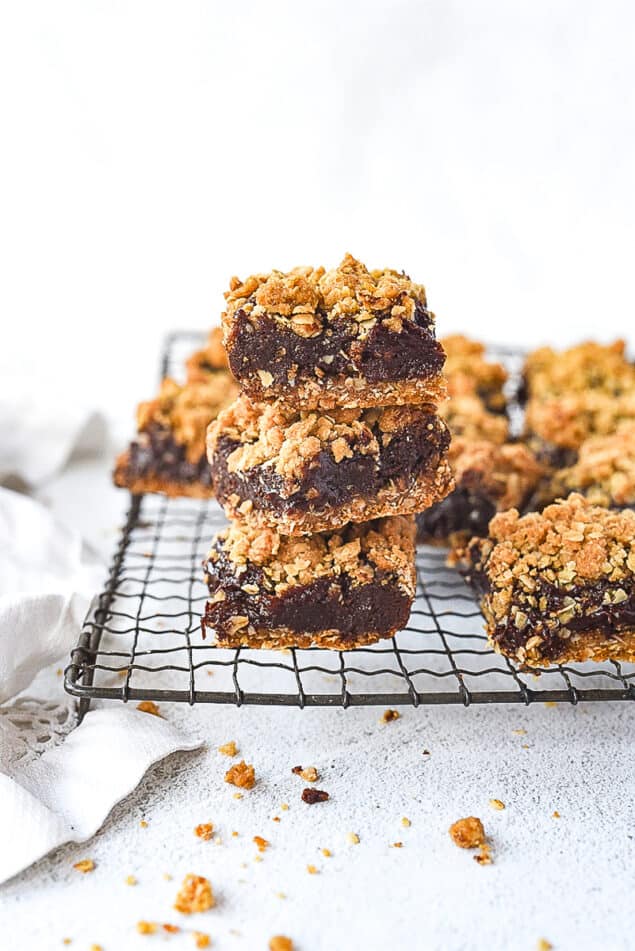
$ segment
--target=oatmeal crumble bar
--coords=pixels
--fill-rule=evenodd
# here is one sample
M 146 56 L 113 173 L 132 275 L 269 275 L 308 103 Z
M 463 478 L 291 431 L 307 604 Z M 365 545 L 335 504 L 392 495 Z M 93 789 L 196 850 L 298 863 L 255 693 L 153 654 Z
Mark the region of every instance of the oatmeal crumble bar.
M 203 620 L 203 632 L 210 631 L 217 646 L 278 648 L 320 646 L 341 651 L 391 636 L 406 624 L 415 592 L 414 517 L 396 516 L 347 527 L 338 532 L 293 537 L 281 535 L 272 529 L 259 529 L 248 522 L 236 522 L 217 536 L 205 565 L 210 595 Z
M 233 373 L 248 396 L 256 400 L 284 398 L 290 405 L 306 408 L 360 407 L 428 402 L 437 403 L 445 397 L 446 388 L 442 372 L 445 354 L 434 333 L 434 316 L 427 308 L 425 289 L 401 273 L 388 269 L 371 271 L 348 254 L 336 269 L 298 267 L 287 273 L 256 274 L 243 281 L 232 277 L 223 316 L 224 340 Z
M 601 391 L 589 391 L 546 400 L 530 399 L 527 405 L 525 419 L 526 441 L 540 458 L 555 468 L 570 466 L 575 462 L 581 444 L 591 436 L 610 435 L 635 421 L 635 389 L 616 397 L 610 396 Z
M 461 554 L 466 579 L 480 596 L 488 637 L 494 649 L 527 667 L 544 667 L 550 664 L 591 660 L 635 660 L 635 511 L 615 511 L 593 505 L 580 495 L 572 494 L 565 500 L 546 507 L 542 513 L 532 513 L 521 517 L 516 509 L 499 514 L 490 522 L 488 539 L 473 539 Z
M 503 389 L 508 377 L 507 371 L 500 363 L 486 360 L 485 355 L 485 346 L 479 342 L 459 334 L 442 337 L 440 342 L 446 354 L 445 373 L 450 399 L 473 395 L 479 399 L 487 412 L 497 414 L 506 413 L 507 402 Z
M 338 529 L 349 522 L 362 522 L 387 515 L 412 514 L 443 498 L 453 487 L 446 455 L 450 440 L 449 430 L 430 405 L 320 411 L 297 411 L 280 402 L 255 403 L 242 395 L 209 426 L 207 446 L 214 491 L 229 518 L 247 517 L 255 525 L 293 535 Z
M 168 378 L 163 380 L 158 396 L 154 400 L 140 404 L 137 411 L 138 436 L 124 453 L 118 457 L 113 479 L 117 486 L 127 488 L 135 493 L 156 492 L 174 496 L 208 497 L 212 495 L 211 476 L 205 450 L 206 431 L 209 424 L 225 406 L 233 400 L 237 393 L 237 387 L 228 371 L 220 371 L 206 381 L 181 385 Z
M 205 346 L 192 354 L 186 361 L 186 374 L 188 382 L 204 382 L 219 371 L 227 371 L 229 367 L 226 351 L 223 344 L 221 327 L 215 327 L 210 332 Z
M 572 466 L 555 472 L 544 491 L 546 496 L 545 502 L 576 492 L 585 496 L 591 503 L 611 508 L 635 508 L 635 423 L 622 425 L 619 431 L 611 435 L 591 437 L 580 446 L 577 462 Z
M 635 389 L 635 365 L 628 360 L 625 353 L 625 341 L 616 339 L 612 344 L 604 345 L 591 341 L 583 343 L 559 352 L 549 347 L 542 347 L 529 354 L 524 364 L 521 397 L 526 398 L 548 399 L 593 391 L 611 397 L 622 395 Z
M 460 540 L 466 541 L 473 535 L 486 536 L 490 520 L 496 513 L 512 507 L 522 509 L 544 474 L 544 468 L 529 449 L 521 443 L 507 443 L 500 445 L 484 440 L 478 441 L 458 437 L 453 439 L 448 456 L 457 487 L 447 497 L 416 516 L 418 532 L 417 541 L 457 545 Z

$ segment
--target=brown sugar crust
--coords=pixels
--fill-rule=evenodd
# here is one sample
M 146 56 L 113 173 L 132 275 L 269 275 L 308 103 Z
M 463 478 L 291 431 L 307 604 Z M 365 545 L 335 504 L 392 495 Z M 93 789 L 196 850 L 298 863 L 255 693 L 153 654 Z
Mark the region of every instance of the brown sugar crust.
M 486 620 L 488 634 L 495 649 L 529 666 L 542 666 L 572 660 L 610 658 L 632 660 L 635 641 L 635 511 L 615 511 L 592 505 L 580 495 L 572 494 L 565 500 L 546 507 L 542 513 L 531 513 L 521 518 L 515 508 L 499 514 L 490 522 L 488 539 L 474 539 L 461 555 L 467 564 L 466 577 L 482 594 L 481 606 Z
M 446 353 L 445 375 L 448 383 L 448 391 L 450 398 L 475 395 L 482 399 L 490 411 L 503 412 L 506 406 L 506 400 L 502 390 L 508 378 L 507 370 L 498 362 L 488 361 L 485 356 L 485 346 L 481 343 L 460 334 L 443 337 L 440 341 Z
M 612 508 L 635 507 L 635 423 L 623 424 L 619 431 L 611 435 L 590 437 L 580 447 L 577 462 L 572 466 L 556 472 L 549 486 L 551 498 L 566 496 L 573 491 L 583 494 L 591 503 Z
M 278 386 L 272 391 L 271 384 L 264 385 L 260 376 L 241 380 L 242 389 L 253 401 L 260 402 L 279 397 L 293 407 L 301 410 L 346 408 L 365 408 L 381 406 L 431 403 L 437 405 L 447 399 L 446 381 L 442 374 L 422 379 L 412 379 L 392 381 L 368 382 L 362 373 L 357 376 L 326 378 L 319 381 L 305 380 L 283 387 Z
M 539 348 L 527 356 L 523 372 L 527 396 L 541 399 L 549 399 L 576 393 L 601 392 L 611 397 L 635 389 L 635 367 L 626 357 L 624 340 L 617 340 L 610 344 L 605 345 L 589 341 L 560 352 L 548 347 Z
M 221 327 L 214 327 L 210 332 L 206 343 L 204 347 L 194 352 L 186 361 L 186 378 L 188 382 L 197 382 L 206 381 L 210 375 L 219 370 L 229 370 L 227 355 L 223 342 L 223 332 Z
M 439 413 L 446 421 L 454 437 L 458 436 L 473 440 L 487 440 L 497 444 L 504 444 L 509 437 L 509 421 L 505 415 L 489 412 L 480 397 L 469 393 L 464 395 L 454 395 L 444 404 L 439 407 Z
M 180 497 L 201 498 L 199 499 L 212 498 L 214 494 L 211 486 L 196 482 L 189 482 L 173 480 L 155 475 L 142 475 L 132 476 L 130 469 L 130 453 L 127 449 L 117 457 L 113 478 L 114 483 L 117 487 L 126 488 L 133 494 L 155 493 L 165 495 L 173 498 Z
M 635 389 L 614 398 L 601 391 L 584 392 L 547 400 L 530 399 L 526 407 L 525 430 L 530 445 L 536 445 L 541 442 L 569 450 L 577 450 L 585 440 L 594 435 L 611 435 L 625 424 L 635 422 Z

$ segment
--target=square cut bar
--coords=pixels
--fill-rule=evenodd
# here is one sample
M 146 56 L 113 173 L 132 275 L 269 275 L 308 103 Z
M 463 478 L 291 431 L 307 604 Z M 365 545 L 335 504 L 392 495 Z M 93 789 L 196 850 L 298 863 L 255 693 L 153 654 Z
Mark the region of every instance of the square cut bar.
M 114 483 L 135 493 L 152 492 L 173 496 L 212 497 L 211 476 L 205 450 L 205 442 L 207 427 L 221 409 L 233 400 L 237 392 L 237 385 L 228 370 L 217 370 L 204 382 L 196 382 L 180 385 L 168 378 L 163 381 L 158 395 L 154 400 L 140 404 L 137 411 L 138 436 L 117 460 L 114 475 Z
M 581 444 L 590 437 L 610 435 L 635 422 L 635 390 L 613 397 L 598 389 L 545 400 L 533 398 L 527 402 L 525 418 L 525 440 L 540 460 L 556 469 L 575 464 Z
M 280 402 L 255 404 L 242 395 L 228 408 L 208 428 L 208 451 L 214 491 L 230 519 L 247 516 L 252 523 L 290 535 L 335 530 L 349 522 L 361 522 L 382 516 L 415 513 L 444 497 L 454 485 L 446 457 L 450 436 L 447 426 L 429 405 L 322 411 L 297 411 Z
M 506 369 L 498 362 L 487 360 L 485 356 L 486 348 L 482 343 L 459 334 L 442 337 L 440 341 L 446 355 L 445 373 L 450 399 L 468 396 L 474 396 L 478 398 L 487 412 L 495 414 L 505 414 L 507 410 L 507 400 L 503 390 L 508 377 Z
M 572 494 L 565 500 L 549 506 L 541 513 L 532 513 L 522 517 L 513 509 L 498 515 L 490 522 L 488 539 L 474 539 L 460 555 L 467 580 L 480 595 L 489 640 L 496 651 L 528 667 L 545 667 L 552 664 L 595 660 L 635 661 L 635 511 L 614 511 L 592 505 L 579 494 Z
M 448 458 L 457 486 L 447 497 L 416 516 L 418 542 L 454 545 L 467 542 L 471 536 L 487 536 L 489 522 L 496 513 L 514 507 L 522 510 L 534 492 L 544 473 L 544 468 L 529 449 L 521 443 L 496 444 L 485 440 L 477 441 L 457 437 L 452 440 Z
M 414 518 L 397 516 L 345 527 L 342 531 L 298 537 L 284 536 L 275 531 L 259 529 L 247 522 L 236 522 L 216 537 L 205 565 L 205 577 L 211 593 L 202 622 L 204 633 L 211 632 L 215 646 L 260 648 L 311 647 L 345 650 L 389 637 L 406 625 L 415 593 Z
M 204 347 L 194 352 L 186 361 L 186 376 L 188 382 L 206 382 L 210 376 L 220 371 L 225 372 L 229 370 L 227 354 L 222 341 L 222 331 L 221 327 L 215 327 L 210 332 L 206 343 Z
M 280 399 L 297 408 L 362 407 L 419 403 L 437 403 L 446 397 L 446 387 L 442 372 L 446 354 L 435 337 L 434 316 L 427 308 L 425 288 L 393 270 L 370 271 L 348 254 L 337 268 L 327 272 L 322 268 L 296 268 L 288 273 L 276 272 L 251 276 L 246 280 L 232 279 L 223 316 L 224 338 L 231 369 L 246 394 L 255 401 Z
M 635 365 L 626 357 L 624 340 L 617 340 L 607 346 L 591 341 L 585 342 L 563 351 L 557 351 L 549 347 L 542 347 L 532 352 L 527 356 L 522 372 L 521 399 L 551 399 L 578 393 L 593 392 L 613 397 L 635 390 Z

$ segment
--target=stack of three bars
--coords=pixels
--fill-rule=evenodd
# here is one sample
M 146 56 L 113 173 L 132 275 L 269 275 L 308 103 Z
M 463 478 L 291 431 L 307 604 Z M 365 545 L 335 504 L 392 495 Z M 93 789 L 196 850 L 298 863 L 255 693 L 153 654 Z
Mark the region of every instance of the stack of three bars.
M 434 317 L 427 309 L 424 287 L 391 270 L 371 271 L 348 255 L 334 271 L 308 268 L 232 280 L 222 324 L 230 367 L 243 392 L 208 428 L 208 449 L 213 489 L 232 523 L 216 537 L 204 568 L 210 595 L 202 625 L 218 646 L 282 648 L 318 646 L 342 650 L 391 636 L 406 624 L 415 592 L 414 514 L 446 496 L 454 484 L 446 457 L 451 435 L 437 412 L 437 403 L 445 397 L 444 352 L 434 335 Z

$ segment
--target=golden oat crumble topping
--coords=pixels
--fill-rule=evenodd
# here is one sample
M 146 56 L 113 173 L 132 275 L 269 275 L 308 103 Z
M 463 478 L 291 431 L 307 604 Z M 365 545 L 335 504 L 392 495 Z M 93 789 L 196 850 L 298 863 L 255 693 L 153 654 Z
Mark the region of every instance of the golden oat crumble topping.
M 238 386 L 229 372 L 218 372 L 205 381 L 192 382 L 181 385 L 166 377 L 162 382 L 158 396 L 153 400 L 139 404 L 137 411 L 137 428 L 141 434 L 153 425 L 170 430 L 176 442 L 186 447 L 186 456 L 189 462 L 196 463 L 204 454 L 207 427 L 220 411 L 234 399 L 238 392 Z
M 303 337 L 311 337 L 320 334 L 327 323 L 339 320 L 348 320 L 352 325 L 357 324 L 359 337 L 365 336 L 379 320 L 398 334 L 402 329 L 404 322 L 414 320 L 416 303 L 426 306 L 425 287 L 411 281 L 406 275 L 390 269 L 370 271 L 348 253 L 339 266 L 329 271 L 323 268 L 297 267 L 286 273 L 274 270 L 269 274 L 256 274 L 243 281 L 234 277 L 226 294 L 227 308 L 224 321 L 230 320 L 239 309 L 255 321 L 263 315 L 273 316 L 284 327 Z
M 238 571 L 250 564 L 261 568 L 266 587 L 279 595 L 294 585 L 307 585 L 320 578 L 346 573 L 355 586 L 371 583 L 379 570 L 388 573 L 408 596 L 413 596 L 415 584 L 414 553 L 415 521 L 413 517 L 393 516 L 365 523 L 348 525 L 338 532 L 325 532 L 307 536 L 284 536 L 271 529 L 260 529 L 247 522 L 234 522 L 217 536 L 217 543 Z M 220 556 L 216 546 L 208 556 L 213 564 Z
M 255 784 L 255 770 L 252 764 L 248 764 L 243 760 L 238 763 L 231 766 L 225 775 L 225 782 L 241 788 L 252 789 Z
M 635 365 L 629 362 L 625 353 L 625 341 L 616 339 L 612 344 L 604 345 L 591 341 L 580 344 L 560 352 L 548 347 L 539 348 L 527 356 L 523 371 L 529 396 L 543 399 L 596 390 L 612 396 L 635 389 Z
M 537 461 L 533 453 L 523 443 L 507 443 L 500 445 L 484 440 L 474 441 L 461 437 L 456 437 L 451 444 L 448 457 L 458 488 L 476 489 L 494 501 L 500 510 L 522 505 L 530 492 L 535 488 L 545 471 L 544 467 Z
M 274 472 L 288 480 L 301 478 L 309 462 L 325 450 L 330 451 L 336 463 L 357 455 L 379 455 L 397 433 L 420 422 L 423 413 L 430 413 L 429 429 L 445 433 L 445 424 L 436 416 L 433 406 L 406 406 L 363 409 L 339 409 L 317 412 L 295 410 L 280 400 L 270 403 L 254 403 L 242 394 L 233 404 L 223 411 L 209 427 L 207 444 L 210 460 L 221 438 L 227 438 L 238 445 L 227 458 L 227 468 L 230 473 L 247 471 L 257 466 L 269 464 Z
M 184 914 L 200 913 L 208 910 L 216 905 L 211 885 L 208 879 L 203 876 L 187 874 L 175 899 L 174 909 Z
M 505 402 L 502 390 L 508 376 L 506 369 L 499 362 L 489 361 L 485 358 L 485 346 L 479 342 L 458 333 L 439 339 L 446 353 L 445 373 L 448 383 L 448 390 L 451 397 L 473 394 L 480 390 L 484 390 L 501 393 L 500 406 L 504 408 Z
M 209 333 L 205 346 L 195 352 L 187 359 L 186 366 L 189 379 L 203 379 L 204 375 L 218 370 L 229 369 L 227 354 L 223 342 L 222 327 L 214 327 Z
M 556 446 L 576 450 L 588 438 L 594 435 L 610 435 L 635 421 L 635 387 L 632 391 L 613 398 L 602 391 L 594 391 L 572 394 L 555 399 L 530 399 L 526 407 L 525 424 L 526 432 Z
M 472 849 L 481 846 L 485 843 L 485 833 L 482 821 L 476 817 L 468 817 L 458 820 L 450 826 L 449 833 L 455 844 L 461 848 L 466 849 Z
M 489 412 L 480 398 L 472 394 L 453 396 L 450 400 L 439 406 L 439 414 L 446 422 L 454 438 L 460 436 L 468 439 L 479 440 L 486 439 L 499 444 L 505 443 L 509 436 L 509 421 L 505 415 Z
M 591 437 L 580 446 L 577 462 L 572 466 L 556 472 L 553 481 L 552 496 L 566 496 L 572 491 L 580 492 L 593 504 L 609 507 L 635 506 L 635 423 L 623 425 L 617 433 L 605 436 Z

